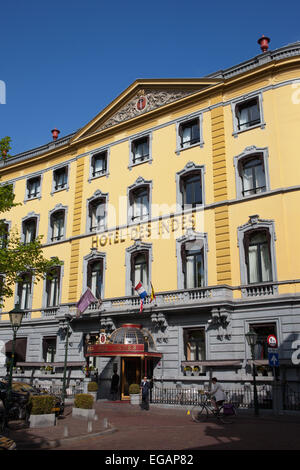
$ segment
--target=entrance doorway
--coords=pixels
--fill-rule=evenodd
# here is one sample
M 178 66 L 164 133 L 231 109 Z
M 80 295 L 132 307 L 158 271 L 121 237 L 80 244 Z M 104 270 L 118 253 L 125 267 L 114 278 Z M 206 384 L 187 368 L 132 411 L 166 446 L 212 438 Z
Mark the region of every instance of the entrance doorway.
M 141 382 L 141 377 L 142 361 L 141 357 L 122 357 L 122 369 L 121 392 L 121 399 L 129 399 L 129 386 L 134 383 L 139 385 Z

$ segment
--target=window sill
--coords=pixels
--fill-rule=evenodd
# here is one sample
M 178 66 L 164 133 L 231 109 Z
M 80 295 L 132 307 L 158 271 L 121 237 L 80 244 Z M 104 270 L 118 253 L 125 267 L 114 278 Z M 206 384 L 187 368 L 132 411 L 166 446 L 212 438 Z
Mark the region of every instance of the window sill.
M 52 190 L 50 194 L 51 194 L 52 197 L 53 195 L 54 194 L 59 193 L 63 191 L 67 191 L 69 190 L 69 186 L 65 186 L 67 187 Z
M 99 175 L 91 176 L 89 177 L 88 182 L 91 183 L 91 182 L 100 178 L 107 177 L 109 177 L 109 172 L 105 172 L 105 173 Z
M 153 157 L 146 159 L 142 161 L 134 163 L 130 162 L 128 166 L 129 171 L 130 170 L 134 167 L 147 163 L 152 164 L 153 159 L 151 158 Z
M 193 149 L 191 148 L 196 148 L 198 147 L 203 148 L 204 144 L 204 141 L 200 141 L 196 143 L 188 146 L 186 147 L 180 147 L 174 150 L 176 155 L 180 155 L 180 153 L 186 150 Z
M 251 130 L 261 128 L 261 129 L 265 129 L 266 125 L 265 121 L 260 123 L 255 125 L 242 130 L 237 130 L 236 128 L 232 134 L 236 139 L 240 133 L 241 134 Z

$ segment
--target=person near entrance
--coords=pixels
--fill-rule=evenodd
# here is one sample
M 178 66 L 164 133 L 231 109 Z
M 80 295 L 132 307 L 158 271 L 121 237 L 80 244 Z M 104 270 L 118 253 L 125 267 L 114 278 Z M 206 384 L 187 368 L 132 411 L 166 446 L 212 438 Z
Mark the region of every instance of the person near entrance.
M 112 396 L 112 400 L 115 401 L 117 400 L 118 396 L 119 377 L 119 376 L 116 371 L 115 371 L 112 377 L 111 382 L 111 391 L 110 389 Z
M 142 381 L 141 384 L 142 399 L 142 403 L 141 405 L 142 409 L 149 410 L 149 398 L 150 382 L 148 381 L 146 376 L 145 376 Z

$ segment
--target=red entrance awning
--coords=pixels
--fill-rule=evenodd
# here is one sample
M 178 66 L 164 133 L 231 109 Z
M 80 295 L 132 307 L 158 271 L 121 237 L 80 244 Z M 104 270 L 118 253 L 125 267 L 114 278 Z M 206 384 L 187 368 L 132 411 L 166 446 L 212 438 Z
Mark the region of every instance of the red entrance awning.
M 99 344 L 87 345 L 86 356 L 135 356 L 156 357 L 161 358 L 163 354 L 153 351 L 145 351 L 144 344 L 115 344 L 110 343 L 106 344 Z

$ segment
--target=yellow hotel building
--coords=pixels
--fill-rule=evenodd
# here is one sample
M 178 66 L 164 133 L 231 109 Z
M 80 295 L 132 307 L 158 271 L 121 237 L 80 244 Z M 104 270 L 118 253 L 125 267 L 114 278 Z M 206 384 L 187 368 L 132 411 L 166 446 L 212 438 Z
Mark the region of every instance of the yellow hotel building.
M 127 399 L 129 384 L 139 382 L 145 373 L 153 379 L 155 388 L 171 388 L 204 389 L 213 374 L 228 387 L 248 387 L 252 379 L 252 355 L 245 336 L 251 330 L 258 335 L 254 352 L 259 384 L 266 386 L 276 378 L 296 388 L 299 381 L 300 305 L 299 211 L 300 203 L 300 42 L 273 51 L 268 50 L 240 64 L 202 78 L 168 79 L 138 79 L 82 129 L 68 136 L 57 138 L 57 131 L 53 129 L 53 140 L 41 147 L 14 156 L 0 165 L 1 181 L 13 183 L 17 202 L 23 203 L 3 216 L 9 229 L 18 228 L 25 242 L 38 235 L 43 235 L 44 254 L 48 258 L 58 256 L 64 263 L 54 271 L 52 278 L 37 284 L 24 272 L 24 282 L 16 285 L 15 297 L 6 301 L 0 324 L 0 335 L 8 356 L 12 336 L 7 314 L 18 301 L 26 313 L 18 333 L 15 376 L 22 380 L 61 383 L 64 368 L 66 318 L 71 314 L 68 354 L 68 379 L 70 384 L 84 380 L 84 365 L 98 370 L 99 398 L 108 398 L 112 373 L 116 369 L 120 377 L 120 398 Z M 76 314 L 75 306 L 88 287 L 100 302 L 92 302 L 81 315 Z M 278 344 L 270 363 L 268 339 L 275 335 Z M 147 294 L 142 309 L 139 295 L 135 288 L 140 281 Z M 51 376 L 46 374 L 45 366 L 53 367 Z M 155 298 L 150 297 L 153 286 Z

